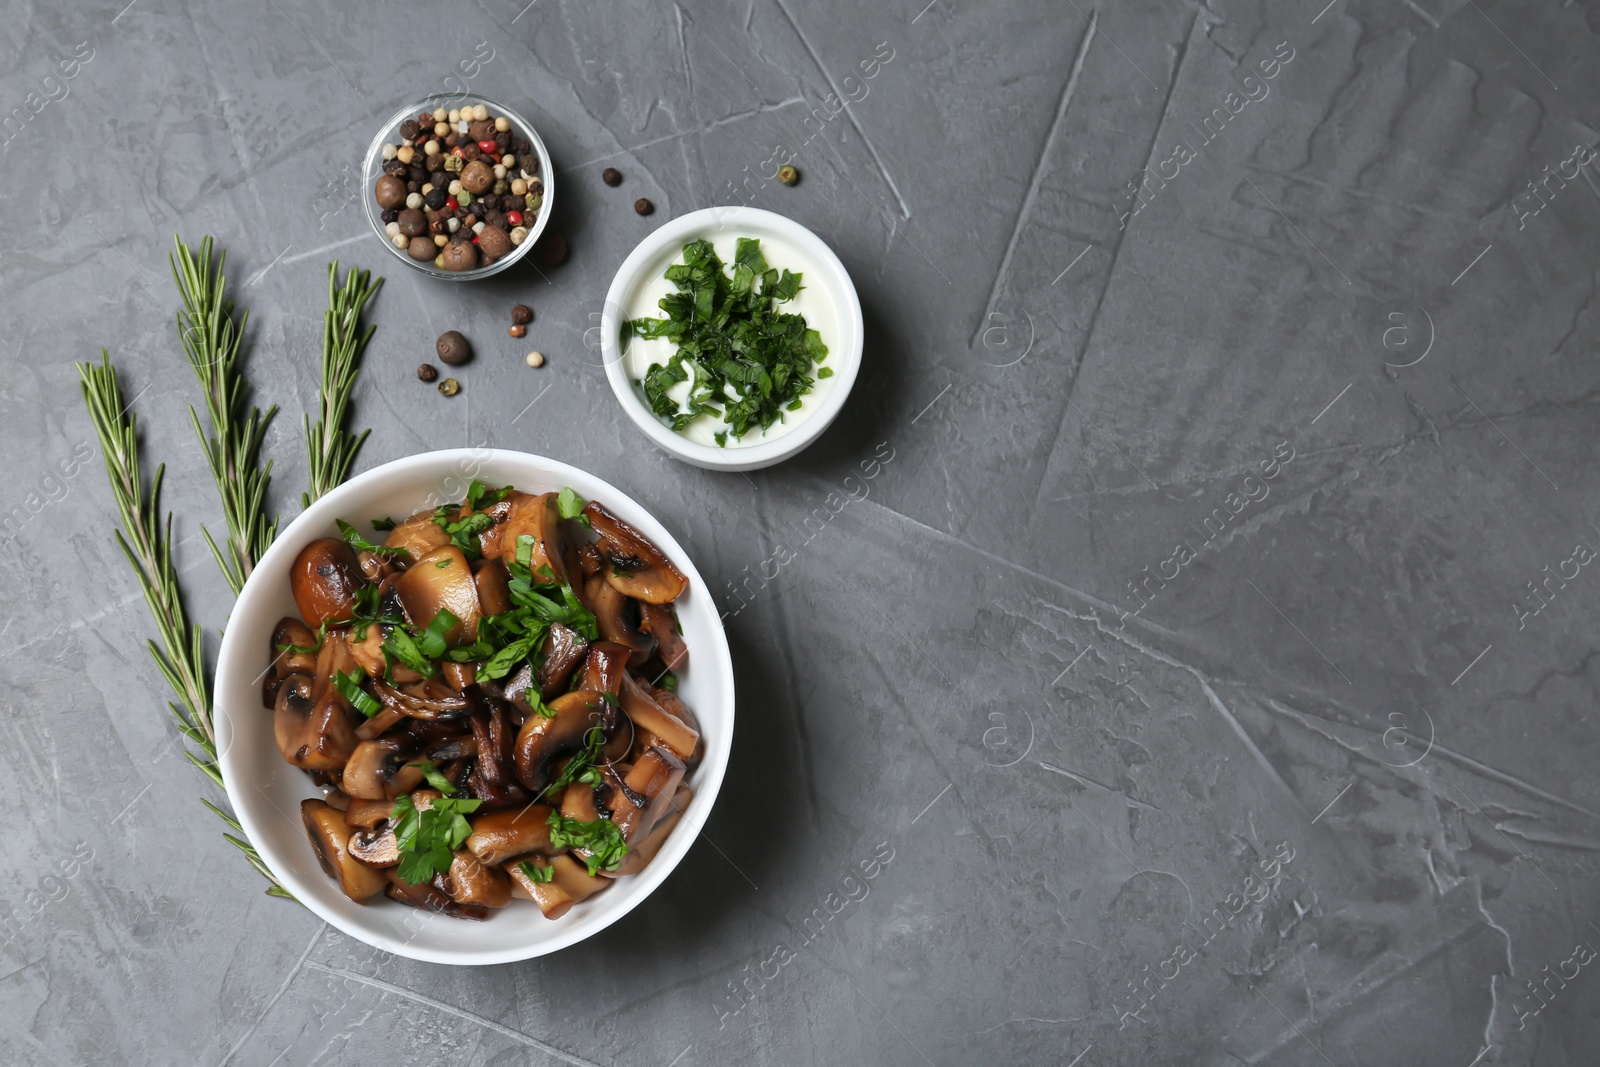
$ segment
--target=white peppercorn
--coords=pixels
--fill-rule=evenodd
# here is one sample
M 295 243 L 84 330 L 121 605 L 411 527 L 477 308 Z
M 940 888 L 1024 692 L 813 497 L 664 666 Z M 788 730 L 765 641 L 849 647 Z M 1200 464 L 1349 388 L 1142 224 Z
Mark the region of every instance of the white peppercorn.
M 443 121 L 447 119 L 448 115 L 448 111 L 443 106 L 435 109 L 433 114 L 436 121 Z
M 433 156 L 438 154 L 440 150 L 440 144 L 438 140 L 430 140 L 424 144 L 424 154 L 427 156 Z
M 526 240 L 529 232 L 527 228 L 519 226 L 511 230 L 509 235 L 513 245 L 519 245 Z
M 386 161 L 395 160 L 398 149 L 396 145 L 391 143 L 384 143 L 382 150 L 382 158 Z
M 398 249 L 405 250 L 409 244 L 409 239 L 403 235 L 397 233 L 390 238 L 393 245 Z
M 483 121 L 489 118 L 488 110 L 486 105 L 480 103 L 473 107 L 473 118 L 478 121 Z
M 495 130 L 498 132 L 507 132 L 510 127 L 508 118 L 504 116 L 497 116 L 494 121 Z
M 386 224 L 385 230 L 389 237 L 393 237 L 399 234 L 399 226 L 398 221 L 391 221 Z
M 423 204 L 423 196 L 419 193 L 409 193 L 405 202 L 408 209 L 420 209 Z
M 531 351 L 526 357 L 526 362 L 528 366 L 536 368 L 541 367 L 545 361 L 545 357 L 539 351 Z

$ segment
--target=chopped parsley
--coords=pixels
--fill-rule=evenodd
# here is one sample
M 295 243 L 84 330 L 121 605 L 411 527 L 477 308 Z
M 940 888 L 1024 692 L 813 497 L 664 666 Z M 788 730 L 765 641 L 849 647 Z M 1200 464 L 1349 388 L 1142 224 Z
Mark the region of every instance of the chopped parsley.
M 582 514 L 587 502 L 570 487 L 563 487 L 558 494 L 557 503 L 559 513 L 562 518 L 577 521 L 586 527 L 591 526 L 588 517 Z
M 395 821 L 395 834 L 401 858 L 396 874 L 401 880 L 413 885 L 429 882 L 437 874 L 448 871 L 455 852 L 472 832 L 465 816 L 479 809 L 482 800 L 452 797 L 448 795 L 456 791 L 455 786 L 439 772 L 429 760 L 412 765 L 421 768 L 429 784 L 446 795 L 433 800 L 429 809 L 418 811 L 409 794 L 398 797 L 390 817 Z
M 539 866 L 527 861 L 521 861 L 518 868 L 531 882 L 539 884 L 549 883 L 553 878 L 553 866 Z
M 409 555 L 407 551 L 401 547 L 380 546 L 371 542 L 362 535 L 349 523 L 341 519 L 335 519 L 336 523 L 345 542 L 354 550 L 370 552 L 379 555 L 405 557 Z
M 481 555 L 477 536 L 494 525 L 495 521 L 494 516 L 481 512 L 476 512 L 455 520 L 450 517 L 451 507 L 440 507 L 434 514 L 433 520 L 450 538 L 451 542 L 463 552 L 469 560 L 476 559 Z
M 810 372 L 827 357 L 828 347 L 800 314 L 778 312 L 775 305 L 792 300 L 801 288 L 801 275 L 768 267 L 755 238 L 739 238 L 731 278 L 708 240 L 699 240 L 683 246 L 683 262 L 668 266 L 664 276 L 678 289 L 658 301 L 665 318 L 629 320 L 626 330 L 641 339 L 666 338 L 677 347 L 666 364 L 652 364 L 639 383 L 653 412 L 679 432 L 703 414 L 722 418 L 729 427 L 717 435 L 718 445 L 781 420 L 785 410 L 795 410 L 814 383 Z M 685 407 L 667 394 L 675 385 L 692 380 Z
M 369 720 L 384 710 L 382 703 L 362 688 L 362 682 L 366 679 L 362 671 L 352 671 L 348 675 L 336 670 L 333 673 L 333 681 L 338 692 Z
M 617 870 L 628 850 L 620 829 L 611 820 L 602 818 L 591 822 L 586 822 L 566 817 L 553 810 L 547 820 L 552 848 L 560 849 L 585 849 L 589 854 L 583 857 L 590 876 L 594 876 L 601 870 Z
M 383 517 L 369 520 L 369 524 L 377 531 L 385 532 L 393 530 L 396 525 L 396 521 L 391 517 Z
M 398 662 L 426 679 L 433 677 L 435 670 L 428 656 L 424 654 L 416 638 L 402 626 L 397 625 L 390 629 L 382 645 L 382 649 L 391 664 Z
M 597 767 L 603 760 L 603 751 L 606 741 L 604 728 L 597 723 L 584 734 L 584 747 L 570 758 L 563 769 L 541 793 L 554 796 L 571 783 L 578 782 L 594 787 L 602 785 L 602 779 Z

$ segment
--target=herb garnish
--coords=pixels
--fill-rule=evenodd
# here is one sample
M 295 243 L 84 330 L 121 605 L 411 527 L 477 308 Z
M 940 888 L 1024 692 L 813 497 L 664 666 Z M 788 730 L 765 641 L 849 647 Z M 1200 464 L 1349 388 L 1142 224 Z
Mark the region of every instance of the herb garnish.
M 339 693 L 367 718 L 371 719 L 383 710 L 382 703 L 363 689 L 361 684 L 365 679 L 365 674 L 358 670 L 347 674 L 334 670 L 333 681 Z
M 679 290 L 658 301 L 667 318 L 629 320 L 627 329 L 642 339 L 666 338 L 677 346 L 667 364 L 653 364 L 639 383 L 653 412 L 680 432 L 701 415 L 721 416 L 730 427 L 716 436 L 721 447 L 729 435 L 739 438 L 754 428 L 766 429 L 796 408 L 815 382 L 809 372 L 828 355 L 828 347 L 800 314 L 776 312 L 775 305 L 792 299 L 801 288 L 801 275 L 767 267 L 757 239 L 739 238 L 732 277 L 726 275 L 710 241 L 700 240 L 684 245 L 683 262 L 668 266 L 664 276 Z M 694 380 L 683 408 L 667 391 L 688 380 Z
M 424 760 L 411 765 L 420 768 L 430 785 L 447 795 L 434 799 L 427 810 L 418 811 L 409 793 L 396 799 L 391 817 L 395 822 L 396 841 L 402 856 L 397 871 L 398 878 L 412 885 L 427 883 L 436 874 L 448 871 L 455 852 L 472 832 L 465 816 L 479 809 L 482 800 L 452 797 L 447 794 L 456 792 L 456 787 L 436 769 L 432 762 Z
M 549 883 L 553 877 L 553 866 L 537 866 L 529 861 L 521 861 L 518 866 L 522 873 L 532 882 L 540 884 Z
M 433 520 L 450 538 L 452 543 L 462 551 L 470 561 L 480 557 L 480 546 L 476 536 L 494 525 L 495 521 L 494 517 L 482 512 L 475 512 L 459 519 L 452 519 L 450 515 L 452 508 L 445 506 L 436 510 Z
M 466 506 L 473 511 L 479 511 L 486 507 L 499 503 L 505 499 L 511 491 L 511 486 L 505 486 L 498 489 L 492 489 L 488 487 L 481 481 L 475 479 L 469 487 L 466 496 Z
M 557 503 L 559 513 L 562 518 L 576 521 L 586 527 L 591 525 L 587 516 L 582 514 L 587 502 L 570 487 L 563 487 L 558 494 Z
M 336 523 L 345 542 L 353 549 L 359 551 L 366 551 L 379 555 L 397 556 L 404 557 L 409 555 L 405 548 L 399 547 L 382 546 L 373 543 L 360 534 L 351 524 L 341 519 L 335 519 Z
M 582 849 L 588 852 L 583 858 L 591 878 L 601 870 L 617 870 L 628 850 L 620 829 L 609 818 L 586 822 L 566 817 L 553 810 L 547 820 L 550 831 L 551 846 L 556 849 Z
M 396 525 L 396 521 L 391 517 L 383 517 L 369 520 L 369 524 L 377 531 L 385 532 L 392 531 Z

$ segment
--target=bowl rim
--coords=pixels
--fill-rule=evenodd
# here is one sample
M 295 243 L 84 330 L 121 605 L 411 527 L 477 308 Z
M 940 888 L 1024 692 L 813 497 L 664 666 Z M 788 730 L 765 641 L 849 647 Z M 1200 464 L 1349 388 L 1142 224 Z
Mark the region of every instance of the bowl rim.
M 585 940 L 617 922 L 648 898 L 673 871 L 699 837 L 719 794 L 731 752 L 736 700 L 730 647 L 710 588 L 676 538 L 642 504 L 596 475 L 549 457 L 507 449 L 457 448 L 414 454 L 379 465 L 330 490 L 289 523 L 258 562 L 237 598 L 219 650 L 213 688 L 213 715 L 224 791 L 246 838 L 256 846 L 269 871 L 313 914 L 367 945 L 408 958 L 449 965 L 491 965 L 536 958 Z M 456 472 L 464 459 L 484 465 L 535 463 L 554 481 L 592 486 L 591 498 L 633 509 L 647 520 L 640 527 L 684 572 L 692 590 L 704 596 L 713 636 L 707 647 L 696 649 L 695 669 L 715 674 L 712 685 L 727 696 L 726 728 L 707 738 L 705 755 L 695 773 L 695 796 L 671 835 L 646 870 L 627 877 L 643 887 L 628 897 L 596 897 L 598 907 L 571 926 L 552 928 L 552 936 L 531 943 L 515 942 L 498 949 L 438 950 L 351 922 L 320 899 L 344 900 L 335 883 L 318 871 L 303 878 L 256 818 L 257 804 L 240 802 L 250 784 L 234 744 L 235 716 L 261 712 L 259 705 L 231 710 L 226 694 L 255 673 L 262 654 L 244 647 L 243 629 L 231 622 L 256 608 L 253 601 L 274 595 L 267 585 L 281 568 L 285 573 L 307 542 L 329 534 L 349 501 L 370 487 L 396 477 Z M 259 682 L 246 684 L 246 690 L 259 690 Z
M 431 277 L 454 282 L 474 281 L 493 276 L 507 269 L 526 255 L 542 234 L 550 219 L 555 187 L 554 170 L 548 151 L 536 128 L 524 116 L 505 105 L 475 94 L 436 93 L 420 99 L 395 112 L 380 125 L 363 158 L 361 196 L 366 217 L 373 231 L 390 253 L 411 267 Z M 448 272 L 435 267 L 432 262 L 422 263 L 395 247 L 388 235 L 371 188 L 381 170 L 381 149 L 401 122 L 425 110 L 432 111 L 441 106 L 456 106 L 469 101 L 474 105 L 481 103 L 519 125 L 531 141 L 540 160 L 540 178 L 544 187 L 544 200 L 538 216 L 522 244 L 494 263 L 470 271 Z
M 601 352 L 607 378 L 622 408 L 636 427 L 661 449 L 687 462 L 706 469 L 744 471 L 770 466 L 801 452 L 821 436 L 841 411 L 858 376 L 864 344 L 864 322 L 859 298 L 851 277 L 831 247 L 805 225 L 774 211 L 740 205 L 705 208 L 682 215 L 659 227 L 640 241 L 619 267 L 606 294 L 601 321 Z M 768 442 L 730 449 L 692 442 L 662 423 L 639 396 L 627 374 L 620 345 L 623 298 L 638 283 L 647 265 L 671 244 L 708 229 L 724 230 L 741 226 L 768 230 L 801 246 L 815 259 L 840 303 L 840 318 L 852 342 L 837 352 L 833 389 L 806 420 L 789 433 Z

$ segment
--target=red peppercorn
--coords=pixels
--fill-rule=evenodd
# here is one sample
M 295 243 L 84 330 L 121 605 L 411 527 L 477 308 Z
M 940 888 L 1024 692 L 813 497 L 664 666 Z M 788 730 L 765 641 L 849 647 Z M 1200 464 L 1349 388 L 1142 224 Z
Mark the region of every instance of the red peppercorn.
M 445 207 L 447 211 L 453 213 L 459 210 L 460 206 L 458 200 L 453 195 L 446 200 Z
M 506 214 L 506 220 L 510 226 L 514 227 L 521 226 L 523 222 L 523 216 L 521 212 L 513 210 Z
M 458 145 L 451 150 L 451 155 L 460 158 L 464 158 L 465 154 L 464 149 Z
M 478 147 L 486 154 L 497 154 L 498 148 L 497 143 L 491 139 L 478 142 Z

